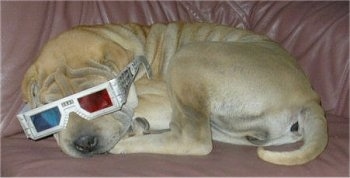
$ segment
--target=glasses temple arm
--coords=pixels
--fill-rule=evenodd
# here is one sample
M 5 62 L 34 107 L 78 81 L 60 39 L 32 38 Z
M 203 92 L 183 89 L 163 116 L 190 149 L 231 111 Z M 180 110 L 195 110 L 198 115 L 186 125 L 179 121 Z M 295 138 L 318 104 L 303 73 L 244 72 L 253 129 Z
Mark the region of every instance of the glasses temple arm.
M 121 107 L 124 103 L 125 105 L 128 94 L 130 88 L 135 79 L 141 64 L 145 67 L 147 75 L 149 79 L 152 77 L 152 73 L 151 68 L 146 58 L 142 56 L 137 56 L 132 62 L 127 65 L 127 67 L 122 70 L 118 75 L 112 84 L 116 95 L 117 95 L 117 99 Z

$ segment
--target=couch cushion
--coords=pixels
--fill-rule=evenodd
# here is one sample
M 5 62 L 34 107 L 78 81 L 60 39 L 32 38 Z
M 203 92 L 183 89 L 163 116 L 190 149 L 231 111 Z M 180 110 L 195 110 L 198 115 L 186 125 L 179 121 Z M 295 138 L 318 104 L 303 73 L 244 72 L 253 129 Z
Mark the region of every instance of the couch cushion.
M 192 176 L 305 176 L 312 176 L 316 177 L 329 176 L 345 176 L 349 175 L 349 154 L 348 150 L 349 141 L 348 120 L 330 115 L 327 117 L 335 121 L 329 124 L 330 137 L 329 144 L 324 152 L 316 159 L 304 165 L 288 167 L 284 166 L 277 166 L 263 161 L 257 158 L 256 148 L 254 147 L 232 145 L 223 143 L 215 142 L 213 152 L 206 156 L 179 156 L 148 154 L 107 155 L 98 155 L 91 158 L 78 159 L 70 157 L 61 152 L 55 141 L 52 137 L 46 140 L 36 141 L 26 140 L 23 134 L 15 135 L 7 138 L 3 138 L 2 149 L 2 176 L 79 176 L 83 177 L 88 176 Z

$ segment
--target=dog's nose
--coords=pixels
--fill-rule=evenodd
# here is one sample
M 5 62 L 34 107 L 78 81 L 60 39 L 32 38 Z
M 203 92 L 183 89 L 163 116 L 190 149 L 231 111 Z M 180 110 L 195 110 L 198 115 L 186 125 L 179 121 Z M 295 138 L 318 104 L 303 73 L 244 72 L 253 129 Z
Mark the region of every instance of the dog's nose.
M 93 136 L 80 136 L 76 141 L 75 139 L 74 144 L 77 150 L 83 153 L 89 153 L 93 151 L 96 147 L 98 143 L 98 141 L 97 137 Z

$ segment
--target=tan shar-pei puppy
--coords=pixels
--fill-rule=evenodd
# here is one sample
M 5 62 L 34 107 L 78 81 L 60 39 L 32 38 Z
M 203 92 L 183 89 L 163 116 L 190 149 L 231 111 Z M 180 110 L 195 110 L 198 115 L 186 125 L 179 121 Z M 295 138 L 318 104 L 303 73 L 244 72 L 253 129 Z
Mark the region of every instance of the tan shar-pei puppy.
M 35 62 L 26 73 L 23 83 L 23 92 L 25 100 L 34 108 L 89 88 L 114 78 L 129 62 L 138 57 L 145 57 L 151 66 L 153 77 L 149 80 L 145 74 L 145 70 L 142 66 L 131 88 L 126 103 L 121 110 L 89 121 L 74 113 L 70 113 L 68 124 L 64 130 L 54 134 L 58 144 L 64 152 L 73 157 L 84 157 L 107 152 L 116 154 L 123 153 L 151 153 L 185 155 L 206 155 L 212 151 L 212 140 L 234 144 L 258 146 L 257 153 L 260 158 L 271 163 L 285 165 L 294 165 L 303 164 L 317 157 L 327 146 L 327 130 L 326 121 L 319 97 L 314 91 L 305 75 L 292 56 L 279 45 L 265 37 L 243 30 L 218 25 L 202 23 L 187 24 L 177 23 L 144 26 L 135 24 L 115 25 L 79 26 L 63 33 L 46 44 Z M 290 151 L 269 151 L 262 147 L 292 143 L 303 140 L 303 145 L 298 149 Z

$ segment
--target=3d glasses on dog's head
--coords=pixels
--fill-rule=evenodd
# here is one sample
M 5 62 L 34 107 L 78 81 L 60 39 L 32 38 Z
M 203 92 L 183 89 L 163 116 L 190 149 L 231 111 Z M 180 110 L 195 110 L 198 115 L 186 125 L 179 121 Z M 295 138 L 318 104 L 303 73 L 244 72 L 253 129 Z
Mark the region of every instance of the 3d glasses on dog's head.
M 27 137 L 36 140 L 53 134 L 63 130 L 68 122 L 69 113 L 74 112 L 88 120 L 94 119 L 103 115 L 111 113 L 120 110 L 126 102 L 127 96 L 131 85 L 135 78 L 141 64 L 145 66 L 148 78 L 151 78 L 151 69 L 149 64 L 144 57 L 137 57 L 114 79 L 96 86 L 58 100 L 31 110 L 26 106 L 17 116 Z

